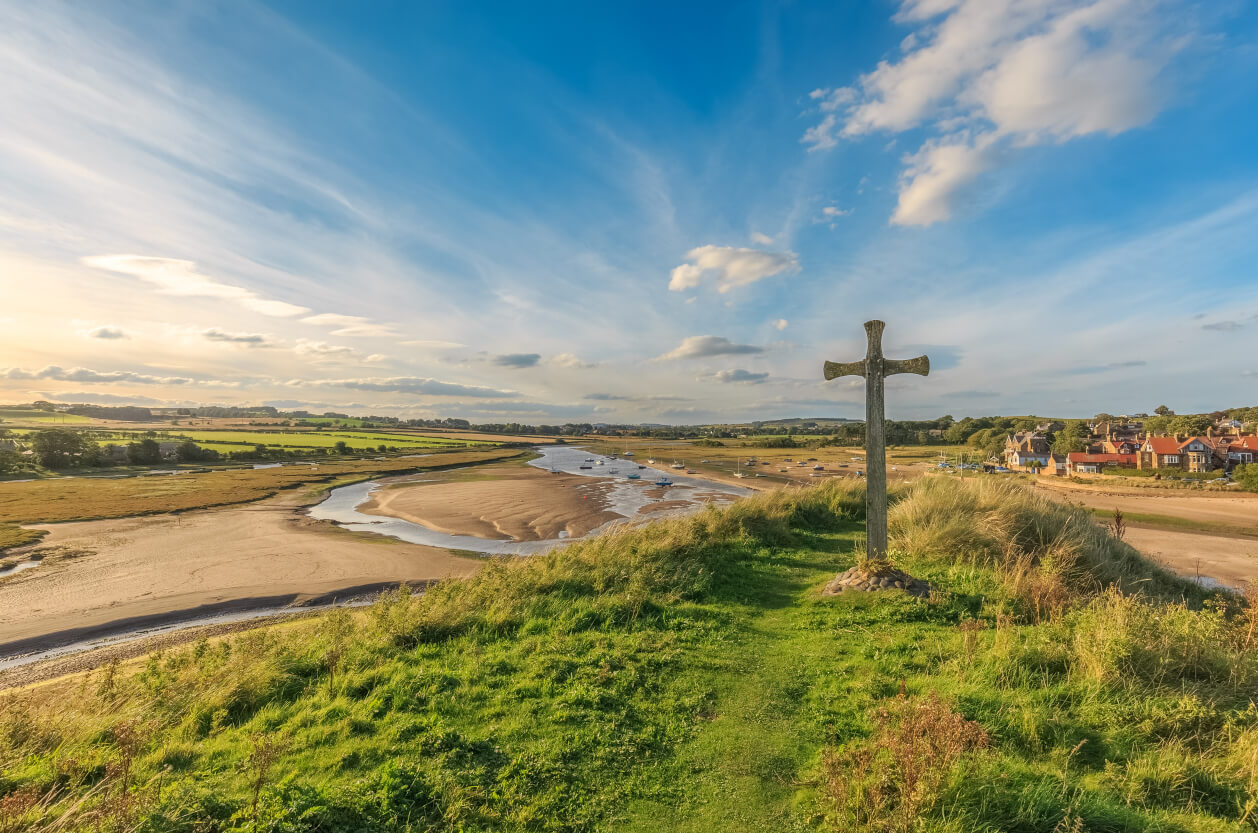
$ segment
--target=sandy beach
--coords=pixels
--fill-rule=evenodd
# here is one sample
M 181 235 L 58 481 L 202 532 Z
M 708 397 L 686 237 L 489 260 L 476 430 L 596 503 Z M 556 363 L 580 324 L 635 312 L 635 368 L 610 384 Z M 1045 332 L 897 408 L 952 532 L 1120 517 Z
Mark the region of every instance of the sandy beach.
M 1157 514 L 1205 523 L 1215 523 L 1239 527 L 1248 527 L 1258 532 L 1258 494 L 1248 493 L 1191 492 L 1168 489 L 1164 490 L 1107 488 L 1088 484 L 1077 485 L 1041 479 L 1034 485 L 1050 495 L 1077 505 L 1111 511 L 1116 508 L 1128 514 Z
M 49 554 L 48 563 L 0 581 L 0 654 L 14 653 L 119 629 L 136 622 L 152 624 L 198 612 L 282 605 L 405 582 L 415 584 L 473 573 L 482 563 L 441 549 L 410 544 L 383 537 L 351 533 L 302 516 L 289 495 L 241 506 L 179 514 L 45 525 L 49 533 L 37 549 Z
M 389 482 L 372 493 L 372 499 L 358 508 L 365 513 L 399 518 L 445 534 L 472 536 L 492 540 L 533 541 L 582 536 L 612 520 L 625 518 L 609 509 L 606 499 L 607 481 L 563 473 L 553 474 L 537 467 L 489 465 L 478 468 L 474 480 L 459 473 L 435 474 Z

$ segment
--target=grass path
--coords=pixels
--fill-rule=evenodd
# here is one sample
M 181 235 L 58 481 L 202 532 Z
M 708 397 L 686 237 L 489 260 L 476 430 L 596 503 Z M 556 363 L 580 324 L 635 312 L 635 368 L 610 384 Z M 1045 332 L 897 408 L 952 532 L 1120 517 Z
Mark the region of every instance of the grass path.
M 822 678 L 842 673 L 842 643 L 809 620 L 821 586 L 837 571 L 851 562 L 856 525 L 850 533 L 817 538 L 816 546 L 770 557 L 747 581 L 729 591 L 744 598 L 739 617 L 731 629 L 731 636 L 715 650 L 705 649 L 693 657 L 681 685 L 711 691 L 711 711 L 702 727 L 675 755 L 682 771 L 673 802 L 640 803 L 630 807 L 622 829 L 629 831 L 656 831 L 666 826 L 673 831 L 758 830 L 782 831 L 803 828 L 794 803 L 801 790 L 799 773 L 808 769 L 824 740 L 807 695 Z

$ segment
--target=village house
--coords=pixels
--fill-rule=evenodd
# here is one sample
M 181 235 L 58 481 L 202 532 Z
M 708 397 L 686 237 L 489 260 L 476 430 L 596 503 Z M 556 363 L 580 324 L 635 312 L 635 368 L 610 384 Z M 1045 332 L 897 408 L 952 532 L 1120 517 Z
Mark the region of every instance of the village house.
M 1088 473 L 1093 474 L 1105 473 L 1109 470 L 1115 468 L 1137 468 L 1137 454 L 1101 453 L 1072 452 L 1067 455 L 1066 470 L 1069 475 Z
M 1222 461 L 1222 465 L 1230 472 L 1236 465 L 1246 465 L 1258 462 L 1258 436 L 1241 436 L 1233 438 L 1221 438 L 1215 446 L 1216 454 Z
M 1145 439 L 1140 448 L 1137 459 L 1137 468 L 1144 469 L 1182 468 L 1179 447 L 1179 441 L 1173 437 L 1156 437 L 1150 436 Z
M 1139 452 L 1141 445 L 1141 441 L 1136 438 L 1125 439 L 1114 437 L 1106 437 L 1099 445 L 1099 453 L 1108 454 L 1133 455 Z
M 1063 476 L 1067 475 L 1067 457 L 1059 454 L 1050 454 L 1048 462 L 1040 469 L 1039 474 L 1043 476 Z
M 1006 467 L 1017 469 L 1022 469 L 1030 467 L 1043 467 L 1049 464 L 1051 455 L 1050 448 L 1046 438 L 1041 434 L 1029 431 L 1021 431 L 1008 436 L 1003 454 Z

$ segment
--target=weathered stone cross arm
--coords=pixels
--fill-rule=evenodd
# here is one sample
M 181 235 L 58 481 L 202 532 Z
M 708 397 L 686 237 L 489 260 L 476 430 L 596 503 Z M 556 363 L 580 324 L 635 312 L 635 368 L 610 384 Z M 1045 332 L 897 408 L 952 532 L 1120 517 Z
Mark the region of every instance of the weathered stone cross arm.
M 824 379 L 829 380 L 850 375 L 866 378 L 866 441 L 867 543 L 869 557 L 880 558 L 885 555 L 887 544 L 887 510 L 884 418 L 884 380 L 886 376 L 905 373 L 927 376 L 929 372 L 929 359 L 925 355 L 905 360 L 891 360 L 883 357 L 881 341 L 885 323 L 879 320 L 865 322 L 868 342 L 866 359 L 854 362 L 840 363 L 828 361 L 824 363 Z

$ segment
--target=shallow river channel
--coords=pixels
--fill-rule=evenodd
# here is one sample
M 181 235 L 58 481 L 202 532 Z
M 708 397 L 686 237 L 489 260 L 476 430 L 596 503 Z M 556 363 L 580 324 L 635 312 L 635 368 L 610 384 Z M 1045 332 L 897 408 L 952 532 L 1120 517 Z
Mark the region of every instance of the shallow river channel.
M 697 495 L 717 493 L 735 498 L 751 494 L 750 490 L 723 484 L 663 468 L 656 468 L 634 459 L 615 459 L 591 453 L 577 446 L 543 446 L 536 449 L 541 456 L 529 464 L 545 470 L 594 478 L 608 484 L 607 508 L 627 519 L 637 518 L 643 508 L 662 501 L 694 500 Z M 567 538 L 533 541 L 501 541 L 435 531 L 408 521 L 359 512 L 358 508 L 369 500 L 373 491 L 383 485 L 376 480 L 332 489 L 328 498 L 307 510 L 311 518 L 335 522 L 348 529 L 384 535 L 423 545 L 497 555 L 502 554 L 523 555 L 543 552 L 567 542 Z M 613 520 L 591 532 L 596 533 L 625 520 Z M 656 481 L 666 477 L 673 485 L 666 487 L 655 486 Z M 638 480 L 628 479 L 629 474 L 640 475 Z

